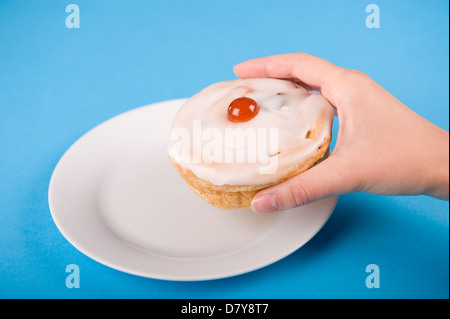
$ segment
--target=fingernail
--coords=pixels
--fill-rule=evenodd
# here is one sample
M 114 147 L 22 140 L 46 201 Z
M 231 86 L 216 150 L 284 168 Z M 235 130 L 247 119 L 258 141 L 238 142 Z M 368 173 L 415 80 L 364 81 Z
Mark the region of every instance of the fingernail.
M 272 212 L 278 210 L 279 206 L 278 200 L 275 194 L 263 194 L 258 196 L 258 195 L 252 200 L 251 207 L 254 212 L 261 213 L 265 213 Z

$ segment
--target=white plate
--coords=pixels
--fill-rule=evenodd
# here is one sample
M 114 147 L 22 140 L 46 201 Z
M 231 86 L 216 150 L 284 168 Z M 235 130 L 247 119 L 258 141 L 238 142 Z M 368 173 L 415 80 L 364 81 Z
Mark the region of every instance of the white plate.
M 135 109 L 115 117 L 94 128 L 72 145 L 59 161 L 53 173 L 49 188 L 49 204 L 53 219 L 61 232 L 70 243 L 87 256 L 105 265 L 121 271 L 141 276 L 169 280 L 202 280 L 222 278 L 245 273 L 268 265 L 290 254 L 303 245 L 317 233 L 328 219 L 336 204 L 337 197 L 333 197 L 299 208 L 273 214 L 256 214 L 249 210 L 224 211 L 209 205 L 189 189 L 169 161 L 166 150 L 171 122 L 184 99 L 162 102 Z

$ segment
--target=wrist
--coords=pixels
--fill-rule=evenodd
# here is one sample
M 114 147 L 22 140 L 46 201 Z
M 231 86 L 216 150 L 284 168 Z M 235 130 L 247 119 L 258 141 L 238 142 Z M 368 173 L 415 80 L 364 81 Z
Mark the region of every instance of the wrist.
M 430 159 L 429 163 L 426 163 L 429 172 L 427 180 L 427 185 L 425 194 L 433 197 L 445 200 L 449 200 L 449 132 L 442 130 L 440 137 L 441 141 L 437 144 L 438 146 L 434 155 Z

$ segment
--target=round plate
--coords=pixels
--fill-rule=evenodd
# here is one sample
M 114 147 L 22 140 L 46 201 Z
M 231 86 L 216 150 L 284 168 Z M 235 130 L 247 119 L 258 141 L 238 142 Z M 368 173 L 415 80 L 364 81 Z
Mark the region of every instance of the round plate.
M 331 197 L 303 207 L 270 214 L 257 214 L 249 210 L 222 210 L 209 205 L 188 188 L 168 159 L 167 146 L 171 121 L 185 99 L 157 103 L 132 110 L 108 120 L 87 133 L 72 145 L 62 157 L 54 170 L 49 187 L 49 204 L 52 216 L 58 228 L 68 241 L 84 254 L 105 265 L 121 271 L 141 276 L 169 280 L 202 280 L 222 278 L 245 273 L 268 265 L 290 254 L 303 245 L 317 233 L 328 219 L 336 204 L 337 197 Z

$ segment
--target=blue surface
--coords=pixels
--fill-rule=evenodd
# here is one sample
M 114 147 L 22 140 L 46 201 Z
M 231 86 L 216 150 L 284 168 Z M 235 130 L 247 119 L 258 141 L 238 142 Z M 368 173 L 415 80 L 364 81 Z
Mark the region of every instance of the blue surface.
M 190 96 L 211 83 L 234 78 L 231 66 L 246 59 L 273 54 L 302 51 L 323 57 L 338 65 L 364 71 L 415 111 L 447 131 L 449 124 L 449 83 L 448 1 L 376 1 L 380 9 L 381 28 L 368 30 L 365 25 L 367 1 L 117 1 L 72 1 L 80 7 L 80 29 L 67 29 L 65 23 L 67 1 L 0 1 L 0 297 L 5 298 L 449 298 L 449 203 L 426 197 L 387 197 L 364 194 L 352 194 L 341 196 L 333 215 L 320 232 L 301 249 L 279 262 L 259 270 L 232 278 L 201 282 L 171 282 L 138 277 L 111 269 L 88 258 L 71 246 L 58 231 L 50 215 L 47 199 L 48 184 L 54 167 L 64 152 L 76 139 L 96 125 L 117 114 L 149 103 Z M 71 263 L 80 267 L 80 288 L 67 289 L 65 268 Z M 365 267 L 376 263 L 380 269 L 380 288 L 367 289 Z

